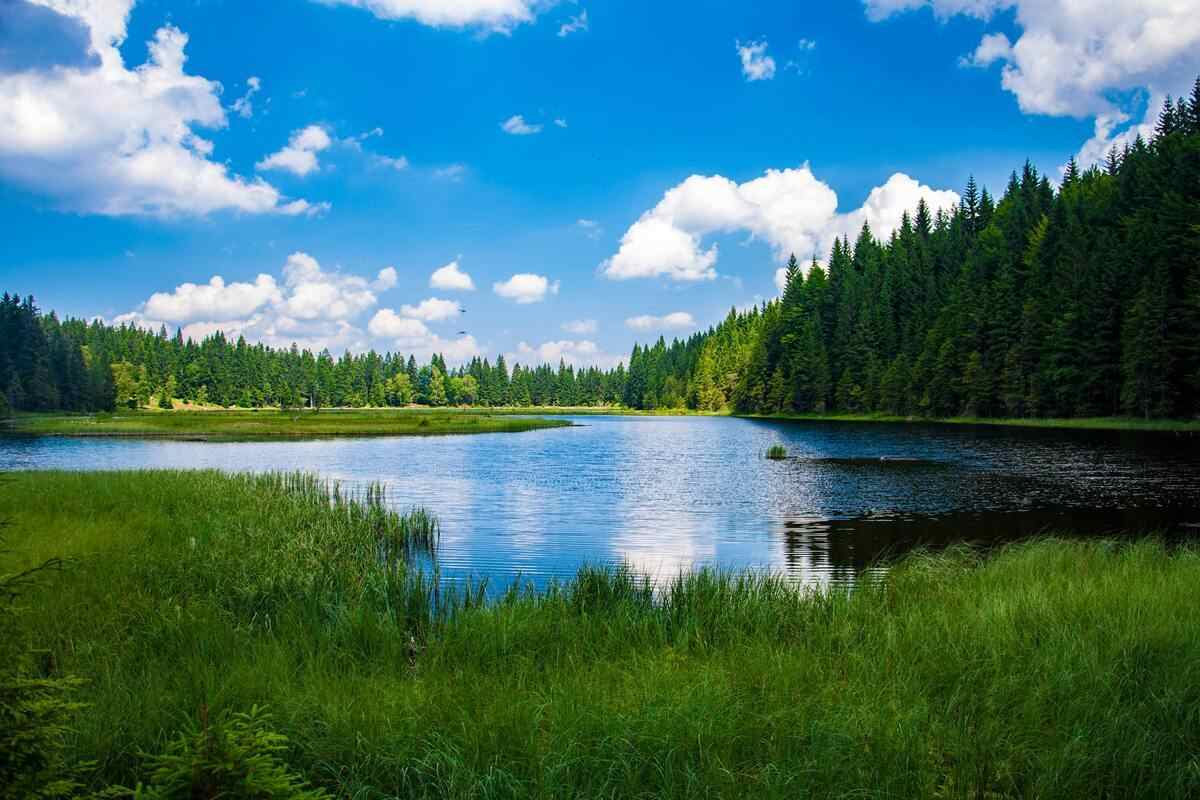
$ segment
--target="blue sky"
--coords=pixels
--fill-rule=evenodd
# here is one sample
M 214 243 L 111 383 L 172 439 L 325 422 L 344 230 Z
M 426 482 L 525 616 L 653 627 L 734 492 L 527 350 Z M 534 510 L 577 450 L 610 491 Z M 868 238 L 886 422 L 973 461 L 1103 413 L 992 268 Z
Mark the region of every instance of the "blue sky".
M 1200 8 L 1166 0 L 1122 1 L 1100 14 L 1091 0 L 853 0 L 829 4 L 498 0 L 291 0 L 252 4 L 233 0 L 0 0 L 0 110 L 0 169 L 0 218 L 5 221 L 0 283 L 64 314 L 182 327 L 198 336 L 218 327 L 275 344 L 447 352 L 451 360 L 476 354 L 610 364 L 638 340 L 684 334 L 717 321 L 729 309 L 775 295 L 778 263 L 792 249 L 805 259 L 866 220 L 883 233 L 922 195 L 938 206 L 952 203 L 970 173 L 999 192 L 1009 171 L 1028 158 L 1053 175 L 1073 153 L 1090 159 L 1149 124 L 1145 110 L 1167 92 L 1185 92 L 1200 65 Z M 475 289 L 430 280 L 434 271 L 454 261 Z

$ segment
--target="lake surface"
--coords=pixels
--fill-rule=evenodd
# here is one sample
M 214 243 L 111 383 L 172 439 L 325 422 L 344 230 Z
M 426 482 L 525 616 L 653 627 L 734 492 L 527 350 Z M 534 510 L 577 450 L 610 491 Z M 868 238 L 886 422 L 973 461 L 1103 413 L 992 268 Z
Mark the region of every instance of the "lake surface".
M 625 563 L 660 577 L 701 565 L 771 569 L 815 585 L 847 581 L 918 545 L 936 546 L 964 539 L 988 544 L 1066 528 L 1090 536 L 1131 529 L 1200 536 L 1200 439 L 1194 436 L 931 425 L 787 423 L 727 418 L 582 416 L 570 418 L 579 426 L 514 434 L 243 443 L 51 438 L 0 438 L 0 469 L 218 468 L 228 470 L 305 470 L 356 486 L 379 480 L 396 507 L 426 506 L 442 521 L 439 568 L 446 577 L 486 577 L 497 587 L 519 576 L 542 587 L 552 578 L 570 578 L 581 564 Z M 772 444 L 785 445 L 790 458 L 767 461 L 763 453 Z

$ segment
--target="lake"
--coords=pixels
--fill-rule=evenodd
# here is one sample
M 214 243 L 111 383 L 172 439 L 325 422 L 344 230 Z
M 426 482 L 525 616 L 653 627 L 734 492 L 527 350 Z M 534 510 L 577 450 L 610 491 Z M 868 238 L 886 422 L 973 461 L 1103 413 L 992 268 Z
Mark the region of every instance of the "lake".
M 487 577 L 495 587 L 519 577 L 543 587 L 550 579 L 571 577 L 580 565 L 624 563 L 661 578 L 699 565 L 775 570 L 812 585 L 846 582 L 919 545 L 939 546 L 956 541 L 1003 542 L 1054 529 L 1096 536 L 1119 531 L 1161 531 L 1172 536 L 1200 535 L 1200 437 L 1181 435 L 912 424 L 795 423 L 708 417 L 572 416 L 577 426 L 516 434 L 230 443 L 120 439 L 0 438 L 0 469 L 217 468 L 227 470 L 305 470 L 356 486 L 379 480 L 397 508 L 423 505 L 438 515 L 443 529 L 438 565 L 444 577 Z M 770 462 L 763 454 L 774 443 L 787 447 L 790 458 Z

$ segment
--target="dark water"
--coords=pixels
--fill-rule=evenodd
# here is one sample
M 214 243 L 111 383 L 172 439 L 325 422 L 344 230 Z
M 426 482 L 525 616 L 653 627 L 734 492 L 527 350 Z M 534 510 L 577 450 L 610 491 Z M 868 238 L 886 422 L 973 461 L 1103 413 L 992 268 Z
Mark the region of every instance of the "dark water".
M 963 539 L 986 543 L 1016 539 L 1047 530 L 1069 529 L 1089 536 L 1133 529 L 1200 536 L 1200 438 L 1193 436 L 922 425 L 778 423 L 725 418 L 669 417 L 578 417 L 579 427 L 522 433 L 451 437 L 233 443 L 66 439 L 0 439 L 0 469 L 220 468 L 230 470 L 307 470 L 353 484 L 382 481 L 396 506 L 425 505 L 440 517 L 443 533 L 439 560 L 443 575 L 485 577 L 504 585 L 518 574 L 542 586 L 551 577 L 570 577 L 581 564 L 624 562 L 659 577 L 698 565 L 769 568 L 815 584 L 844 581 L 919 544 L 935 546 Z M 783 444 L 790 452 L 787 460 L 770 462 L 762 456 L 771 444 Z

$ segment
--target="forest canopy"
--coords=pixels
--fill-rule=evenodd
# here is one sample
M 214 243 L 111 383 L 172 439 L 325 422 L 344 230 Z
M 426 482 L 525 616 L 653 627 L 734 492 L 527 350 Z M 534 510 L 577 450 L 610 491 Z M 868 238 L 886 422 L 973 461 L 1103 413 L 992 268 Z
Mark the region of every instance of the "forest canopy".
M 722 323 L 683 340 L 635 346 L 627 363 L 610 370 L 564 364 L 526 367 L 478 358 L 453 369 L 438 354 L 421 366 L 411 354 L 333 354 L 228 340 L 220 331 L 196 343 L 181 334 L 43 315 L 32 298 L 6 293 L 0 303 L 0 414 L 9 409 L 86 411 L 175 401 L 245 407 L 449 405 L 623 405 L 635 409 L 680 408 L 751 413 L 883 413 L 925 416 L 1079 417 L 1084 416 L 1194 417 L 1200 414 L 1200 85 L 1190 98 L 1165 102 L 1152 141 L 1136 140 L 1087 170 L 1069 161 L 1058 187 L 1029 163 L 1012 174 L 998 199 L 970 179 L 957 209 L 932 213 L 922 201 L 884 241 L 865 225 L 854 240 L 837 239 L 824 266 L 815 260 L 805 270 L 793 255 L 781 297 L 746 310 L 733 309 Z

